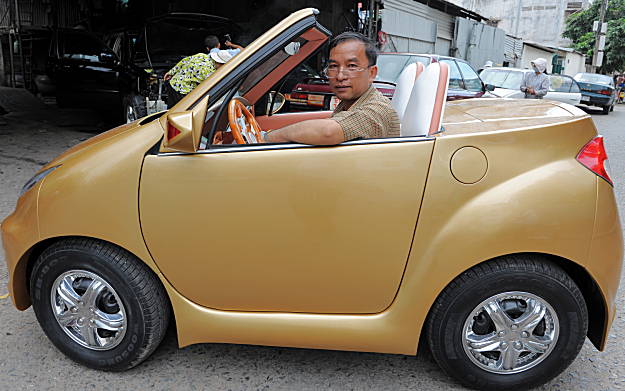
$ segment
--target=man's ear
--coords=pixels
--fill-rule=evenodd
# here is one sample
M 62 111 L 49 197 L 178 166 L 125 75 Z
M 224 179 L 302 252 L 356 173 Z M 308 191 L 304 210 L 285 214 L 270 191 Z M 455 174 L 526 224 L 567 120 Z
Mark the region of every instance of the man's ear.
M 369 81 L 372 82 L 374 82 L 373 81 L 377 75 L 378 71 L 378 69 L 377 65 L 374 65 L 369 68 Z

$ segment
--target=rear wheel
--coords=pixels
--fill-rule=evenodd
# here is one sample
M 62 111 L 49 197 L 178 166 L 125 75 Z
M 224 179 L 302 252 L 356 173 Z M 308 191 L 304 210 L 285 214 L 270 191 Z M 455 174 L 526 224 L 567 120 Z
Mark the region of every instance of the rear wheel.
M 610 106 L 608 105 L 609 106 L 604 106 L 602 107 L 603 113 L 603 114 L 608 115 L 610 111 L 612 111 Z
M 464 273 L 453 281 L 441 294 L 434 305 L 428 321 L 428 340 L 433 355 L 441 367 L 449 374 L 467 386 L 488 389 L 522 389 L 536 386 L 546 382 L 560 373 L 575 359 L 585 339 L 588 321 L 587 309 L 581 293 L 575 284 L 562 269 L 546 260 L 509 257 L 482 264 Z
M 41 254 L 33 269 L 30 284 L 33 307 L 37 318 L 45 333 L 55 346 L 70 358 L 88 367 L 104 370 L 126 370 L 139 364 L 153 352 L 163 339 L 170 317 L 169 305 L 163 288 L 156 276 L 146 265 L 124 250 L 107 243 L 88 239 L 70 239 L 55 243 Z

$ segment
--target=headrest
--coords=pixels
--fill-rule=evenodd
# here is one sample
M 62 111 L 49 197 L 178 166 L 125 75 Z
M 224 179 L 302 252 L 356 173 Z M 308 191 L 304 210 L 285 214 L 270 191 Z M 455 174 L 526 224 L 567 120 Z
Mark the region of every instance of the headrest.
M 414 86 L 417 79 L 424 70 L 424 65 L 418 62 L 410 64 L 403 69 L 397 81 L 391 104 L 397 113 L 400 121 L 402 120 L 404 113 Z
M 401 122 L 401 136 L 413 136 L 432 135 L 440 130 L 442 119 L 444 112 L 449 81 L 449 68 L 447 64 L 439 62 L 429 64 L 416 81 L 405 109 L 405 114 Z

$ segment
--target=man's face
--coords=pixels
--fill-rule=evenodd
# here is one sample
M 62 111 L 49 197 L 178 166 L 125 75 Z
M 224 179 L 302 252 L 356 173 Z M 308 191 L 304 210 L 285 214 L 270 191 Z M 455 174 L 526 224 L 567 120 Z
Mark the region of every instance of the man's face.
M 329 66 L 334 67 L 338 67 L 339 73 L 334 77 L 329 79 L 330 86 L 334 94 L 340 99 L 346 101 L 353 101 L 359 98 L 369 87 L 377 74 L 377 66 L 369 67 L 368 60 L 366 55 L 364 43 L 357 40 L 350 40 L 341 43 L 335 47 L 330 51 Z M 350 73 L 350 69 L 365 69 L 362 71 Z

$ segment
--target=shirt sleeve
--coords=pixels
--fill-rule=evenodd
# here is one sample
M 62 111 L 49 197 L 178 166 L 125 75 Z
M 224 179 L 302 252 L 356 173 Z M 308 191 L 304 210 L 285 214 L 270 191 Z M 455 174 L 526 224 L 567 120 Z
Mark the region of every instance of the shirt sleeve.
M 548 92 L 550 85 L 550 81 L 549 77 L 545 75 L 546 77 L 544 78 L 540 84 L 538 89 L 536 89 L 536 96 L 540 96 L 541 97 L 545 96 Z
M 370 104 L 358 109 L 343 111 L 335 114 L 330 118 L 337 122 L 341 127 L 343 131 L 345 141 L 361 138 L 379 138 L 391 136 L 399 136 L 399 131 L 395 132 L 392 125 L 393 123 L 392 113 L 382 105 Z
M 525 92 L 525 91 L 527 87 L 527 77 L 528 73 L 524 73 L 522 80 L 522 82 L 520 88 L 521 91 Z
M 181 68 L 186 62 L 188 59 L 188 57 L 186 57 L 181 60 L 172 68 L 167 72 L 168 74 L 173 76 L 176 75 Z

